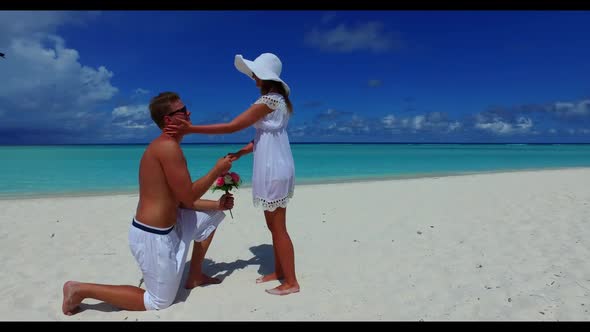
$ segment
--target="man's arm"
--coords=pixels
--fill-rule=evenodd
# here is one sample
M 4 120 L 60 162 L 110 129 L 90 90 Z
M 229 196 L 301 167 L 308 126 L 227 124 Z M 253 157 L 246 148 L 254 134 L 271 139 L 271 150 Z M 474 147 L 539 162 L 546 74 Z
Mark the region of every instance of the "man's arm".
M 225 210 L 232 209 L 234 205 L 234 198 L 231 193 L 227 193 L 222 195 L 219 200 L 215 201 L 213 200 L 201 199 L 197 199 L 194 203 L 192 209 L 202 211 L 213 210 Z
M 167 183 L 178 201 L 184 206 L 188 207 L 193 206 L 194 201 L 200 198 L 209 188 L 221 173 L 228 171 L 231 166 L 231 162 L 228 157 L 219 159 L 215 166 L 204 176 L 192 184 L 184 155 L 178 143 L 170 139 L 161 142 L 159 151 L 160 161 L 166 177 Z
M 212 210 L 221 210 L 219 207 L 219 203 L 218 201 L 202 199 L 196 199 L 198 200 L 194 201 L 193 208 L 195 210 L 203 211 Z
M 221 174 L 218 170 L 214 167 L 204 176 L 200 178 L 192 183 L 192 190 L 195 194 L 195 199 L 191 204 L 186 206 L 192 206 L 195 200 L 196 200 L 203 196 Z
M 231 167 L 231 159 L 227 156 L 226 156 L 219 159 L 214 167 L 204 176 L 192 183 L 192 189 L 196 196 L 195 200 L 199 198 L 204 195 L 218 177 L 227 172 L 228 172 Z M 192 205 L 187 206 L 193 206 Z

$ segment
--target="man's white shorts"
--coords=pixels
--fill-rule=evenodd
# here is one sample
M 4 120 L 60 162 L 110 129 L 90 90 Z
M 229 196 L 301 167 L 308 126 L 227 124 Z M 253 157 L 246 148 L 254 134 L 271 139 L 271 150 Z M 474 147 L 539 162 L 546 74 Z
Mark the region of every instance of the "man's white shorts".
M 176 226 L 165 229 L 153 227 L 143 224 L 134 218 L 128 236 L 130 249 L 142 272 L 146 290 L 144 294 L 144 303 L 146 310 L 158 310 L 166 308 L 172 304 L 176 296 L 184 270 L 188 250 L 192 241 L 200 242 L 207 239 L 225 217 L 225 213 L 221 211 L 198 211 L 187 209 L 178 209 Z

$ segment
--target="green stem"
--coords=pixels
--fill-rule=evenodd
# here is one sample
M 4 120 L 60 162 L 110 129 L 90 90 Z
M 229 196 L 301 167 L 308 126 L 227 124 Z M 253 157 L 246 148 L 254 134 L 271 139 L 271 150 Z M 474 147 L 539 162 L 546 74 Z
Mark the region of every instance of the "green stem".
M 233 215 L 231 209 L 229 209 L 230 213 L 230 214 L 233 220 Z M 228 190 L 226 188 L 225 193 L 228 194 L 229 194 Z

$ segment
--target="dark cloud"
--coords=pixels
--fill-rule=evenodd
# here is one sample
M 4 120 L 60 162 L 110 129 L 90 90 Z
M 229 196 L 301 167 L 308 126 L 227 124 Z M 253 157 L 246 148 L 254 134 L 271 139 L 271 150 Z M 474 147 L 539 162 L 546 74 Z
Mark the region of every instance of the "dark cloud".
M 372 79 L 367 82 L 367 83 L 369 87 L 378 87 L 382 86 L 383 83 L 382 80 L 374 79 Z

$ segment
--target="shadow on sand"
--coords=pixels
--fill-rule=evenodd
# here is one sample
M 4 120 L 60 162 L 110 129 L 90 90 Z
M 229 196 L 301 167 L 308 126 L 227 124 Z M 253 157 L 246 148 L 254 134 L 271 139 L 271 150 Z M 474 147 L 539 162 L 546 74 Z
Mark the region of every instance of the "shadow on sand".
M 261 244 L 263 245 L 254 246 L 249 249 L 254 256 L 248 260 L 239 259 L 233 262 L 218 262 L 208 259 L 204 259 L 202 270 L 204 274 L 223 280 L 239 269 L 243 269 L 251 265 L 259 265 L 258 273 L 261 275 L 271 274 L 274 270 L 274 255 L 272 245 L 268 244 Z M 184 273 L 175 302 L 173 303 L 185 302 L 191 291 L 184 288 L 184 284 L 188 276 L 191 261 L 186 261 Z M 213 286 L 211 285 L 201 286 L 204 287 Z
M 202 271 L 207 275 L 221 279 L 222 281 L 239 269 L 243 269 L 251 265 L 259 265 L 258 273 L 261 275 L 271 274 L 274 270 L 274 257 L 272 245 L 266 244 L 251 247 L 250 250 L 254 256 L 248 260 L 239 259 L 233 262 L 216 262 L 206 258 L 203 263 Z M 179 290 L 174 303 L 185 302 L 191 291 L 184 288 L 184 285 L 187 279 L 191 261 L 186 261 L 185 266 L 184 273 L 179 286 Z M 122 310 L 104 302 L 95 304 L 80 304 L 79 308 L 79 312 L 90 310 L 94 310 L 104 312 L 116 312 Z M 141 278 L 140 285 L 144 282 Z M 206 287 L 211 285 L 201 286 Z

